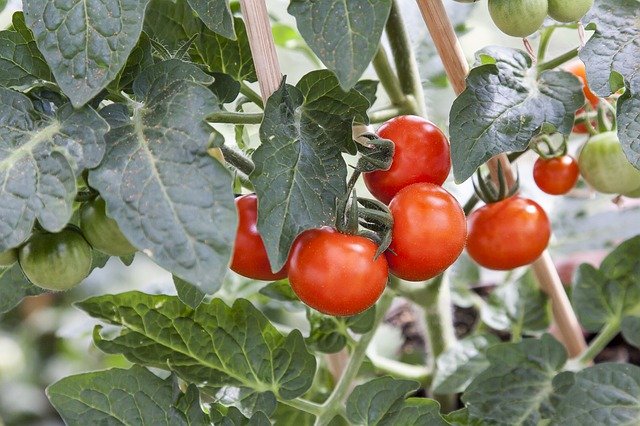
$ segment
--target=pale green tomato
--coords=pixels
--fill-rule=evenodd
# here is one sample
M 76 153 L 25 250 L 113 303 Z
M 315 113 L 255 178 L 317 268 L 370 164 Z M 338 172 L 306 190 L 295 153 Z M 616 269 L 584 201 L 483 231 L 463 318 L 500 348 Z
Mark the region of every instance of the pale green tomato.
M 557 21 L 565 23 L 571 22 L 575 22 L 581 19 L 590 9 L 593 6 L 594 0 L 548 0 L 548 10 L 549 16 Z
M 524 38 L 532 34 L 538 30 L 543 23 L 547 15 L 548 7 L 548 0 L 488 0 L 489 11 L 492 19 L 498 28 L 507 35 Z
M 17 250 L 15 249 L 10 249 L 0 253 L 0 267 L 8 267 L 12 265 L 17 261 L 18 257 Z

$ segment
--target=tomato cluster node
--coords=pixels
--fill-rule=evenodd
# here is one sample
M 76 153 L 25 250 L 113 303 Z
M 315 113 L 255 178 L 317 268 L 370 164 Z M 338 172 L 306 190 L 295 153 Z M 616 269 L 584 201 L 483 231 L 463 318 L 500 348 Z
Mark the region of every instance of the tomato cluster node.
M 490 177 L 483 177 L 480 170 L 477 171 L 476 177 L 473 181 L 473 185 L 478 198 L 482 200 L 486 204 L 490 204 L 498 202 L 508 198 L 514 195 L 518 192 L 520 179 L 518 175 L 513 185 L 509 186 L 503 169 L 501 163 L 498 161 L 497 174 L 497 186 Z

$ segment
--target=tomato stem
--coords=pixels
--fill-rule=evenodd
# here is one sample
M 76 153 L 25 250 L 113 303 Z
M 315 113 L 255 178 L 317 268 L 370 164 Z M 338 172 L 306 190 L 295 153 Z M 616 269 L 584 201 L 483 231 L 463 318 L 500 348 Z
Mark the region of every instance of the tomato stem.
M 543 63 L 538 64 L 536 68 L 538 73 L 539 74 L 547 70 L 554 69 L 563 64 L 577 57 L 578 55 L 578 50 L 579 49 L 575 48 L 555 58 Z
M 403 114 L 405 113 L 405 108 L 392 106 L 371 112 L 368 115 L 371 123 L 375 124 L 376 123 L 381 123 Z
M 252 102 L 262 109 L 264 109 L 264 104 L 261 96 L 245 82 L 241 80 L 240 85 L 240 92 L 247 98 Z
M 549 43 L 552 35 L 556 27 L 547 27 L 542 30 L 539 43 L 537 55 L 537 59 L 539 63 L 543 61 L 546 54 Z
M 280 399 L 280 402 L 298 410 L 306 412 L 313 415 L 317 416 L 321 414 L 323 409 L 321 405 L 301 398 L 296 398 L 291 400 Z
M 609 322 L 602 328 L 598 334 L 590 343 L 585 351 L 579 356 L 577 360 L 581 365 L 585 366 L 591 363 L 595 358 L 613 339 L 620 332 L 621 324 L 620 320 L 614 319 Z
M 374 68 L 383 87 L 387 93 L 391 102 L 393 105 L 404 109 L 406 104 L 406 98 L 402 91 L 399 81 L 389 61 L 387 53 L 382 44 L 380 44 L 372 62 Z
M 251 159 L 249 158 L 243 153 L 238 150 L 232 148 L 224 144 L 220 146 L 220 148 L 226 161 L 241 172 L 248 176 L 252 173 L 255 168 L 255 166 Z
M 218 123 L 243 124 L 261 124 L 263 117 L 263 113 L 248 113 L 225 111 L 218 111 L 206 117 L 208 121 Z

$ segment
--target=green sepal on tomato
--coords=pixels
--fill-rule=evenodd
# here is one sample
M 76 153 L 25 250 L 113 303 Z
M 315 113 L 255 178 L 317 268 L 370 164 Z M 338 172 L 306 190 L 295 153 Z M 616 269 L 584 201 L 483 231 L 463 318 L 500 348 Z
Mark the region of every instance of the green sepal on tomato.
M 293 290 L 303 303 L 325 314 L 336 316 L 350 316 L 360 313 L 373 306 L 385 289 L 388 279 L 388 265 L 384 256 L 375 257 L 378 246 L 373 241 L 358 235 L 341 233 L 332 228 L 324 227 L 303 232 L 294 242 L 289 259 L 288 277 Z
M 491 18 L 498 28 L 507 35 L 524 38 L 536 32 L 542 25 L 548 13 L 548 0 L 488 0 L 488 6 Z
M 258 201 L 256 194 L 249 194 L 235 198 L 235 202 L 238 213 L 239 221 L 235 241 L 234 249 L 230 266 L 232 270 L 240 275 L 251 279 L 267 281 L 273 281 L 283 279 L 287 277 L 287 264 L 278 272 L 272 272 L 264 243 L 257 229 Z
M 126 256 L 136 252 L 136 248 L 129 242 L 120 229 L 116 221 L 107 215 L 106 210 L 106 203 L 100 196 L 95 199 L 83 204 L 80 210 L 80 227 L 85 238 L 93 248 L 111 256 Z
M 385 254 L 391 273 L 400 278 L 409 281 L 425 281 L 438 275 L 451 266 L 463 251 L 467 234 L 466 218 L 460 205 L 454 197 L 440 186 L 428 183 L 418 183 L 404 188 L 394 197 L 389 206 L 393 219 L 392 242 Z
M 397 193 L 405 187 L 415 183 L 423 182 L 442 185 L 448 177 L 451 167 L 450 146 L 445 134 L 433 123 L 420 117 L 408 115 L 396 117 L 384 123 L 377 131 L 379 137 L 393 141 L 395 146 L 391 167 L 387 170 L 382 170 L 364 173 L 364 181 L 371 194 L 379 200 L 388 204 Z
M 48 290 L 63 291 L 74 287 L 87 277 L 91 270 L 92 260 L 92 252 L 91 247 L 79 230 L 72 226 L 67 227 L 59 233 L 36 232 L 19 250 L 19 263 L 26 277 L 35 285 Z

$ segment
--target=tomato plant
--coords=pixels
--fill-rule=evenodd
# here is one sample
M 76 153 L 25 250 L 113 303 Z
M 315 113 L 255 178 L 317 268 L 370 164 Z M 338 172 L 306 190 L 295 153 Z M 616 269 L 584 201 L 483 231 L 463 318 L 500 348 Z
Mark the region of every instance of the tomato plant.
M 529 264 L 539 258 L 548 245 L 551 234 L 551 224 L 544 210 L 536 203 L 530 199 L 514 196 L 501 201 L 483 206 L 471 213 L 468 220 L 469 232 L 466 249 L 470 256 L 478 263 L 486 268 L 500 270 L 508 270 Z
M 85 238 L 93 248 L 113 256 L 125 256 L 134 253 L 136 250 L 121 232 L 116 221 L 106 215 L 106 204 L 102 198 L 96 198 L 96 199 L 83 205 L 80 210 L 80 227 Z
M 580 20 L 591 8 L 593 6 L 594 0 L 580 0 L 569 2 L 561 0 L 549 0 L 549 16 L 560 22 L 574 22 Z
M 580 173 L 580 169 L 577 161 L 571 156 L 567 155 L 563 155 L 558 157 L 546 159 L 541 157 L 536 160 L 533 171 L 533 176 L 536 183 L 541 190 L 552 195 L 560 195 L 565 194 L 573 188 L 578 180 Z
M 305 231 L 295 242 L 292 250 L 288 276 L 293 290 L 303 302 L 315 309 L 328 315 L 349 316 L 357 314 L 371 307 L 378 299 L 386 286 L 388 274 L 388 265 L 383 255 L 375 258 L 377 249 L 373 242 L 361 236 L 342 234 L 330 228 Z
M 508 35 L 516 37 L 526 37 L 534 33 L 539 29 L 547 15 L 548 9 L 548 0 L 514 0 L 510 1 L 498 0 L 488 0 L 489 10 L 492 20 L 501 31 Z
M 392 165 L 389 170 L 382 170 L 364 173 L 364 182 L 371 193 L 382 202 L 387 203 L 403 188 L 412 184 L 424 182 L 442 185 L 450 172 L 451 166 L 449 143 L 444 133 L 432 123 L 422 118 L 414 116 L 398 116 L 384 123 L 377 132 L 380 137 L 393 141 L 395 146 Z

